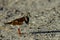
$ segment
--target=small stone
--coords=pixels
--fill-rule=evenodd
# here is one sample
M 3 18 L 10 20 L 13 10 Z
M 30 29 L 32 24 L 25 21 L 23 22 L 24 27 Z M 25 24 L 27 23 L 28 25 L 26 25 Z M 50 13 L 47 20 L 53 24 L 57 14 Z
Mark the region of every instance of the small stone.
M 51 2 L 51 0 L 48 0 L 48 2 Z
M 0 11 L 4 10 L 3 9 L 3 7 L 0 7 Z
M 11 39 L 6 39 L 9 40 Z
M 24 38 L 26 37 L 25 35 Z
M 1 38 L 4 38 L 4 36 L 2 35 L 0 35 Z
M 32 29 L 32 27 L 28 28 L 31 29 Z
M 42 29 L 40 28 L 38 27 L 38 29 Z
M 38 40 L 40 39 L 36 39 L 34 40 Z
M 2 40 L 1 38 L 0 40 Z
M 21 12 L 19 10 L 15 10 L 15 12 Z

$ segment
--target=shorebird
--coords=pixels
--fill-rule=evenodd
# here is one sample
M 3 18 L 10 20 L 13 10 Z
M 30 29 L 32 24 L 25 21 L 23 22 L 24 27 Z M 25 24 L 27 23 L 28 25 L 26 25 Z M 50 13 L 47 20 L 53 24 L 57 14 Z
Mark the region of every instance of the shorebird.
M 23 16 L 23 17 L 13 20 L 10 22 L 4 23 L 6 24 L 17 25 L 22 25 L 24 21 L 26 24 L 29 24 L 29 17 L 27 16 Z M 22 34 L 20 30 L 20 28 L 18 28 L 18 33 L 19 35 Z

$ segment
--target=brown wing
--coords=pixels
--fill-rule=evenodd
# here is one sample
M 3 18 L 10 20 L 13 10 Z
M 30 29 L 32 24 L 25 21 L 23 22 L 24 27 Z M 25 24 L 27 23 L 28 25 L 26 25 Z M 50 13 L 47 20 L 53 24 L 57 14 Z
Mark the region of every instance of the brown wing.
M 25 21 L 25 17 L 21 17 L 23 18 L 19 18 L 15 20 L 14 21 L 18 20 L 16 21 L 21 22 Z
M 19 18 L 7 23 L 4 24 L 8 24 L 17 25 L 22 25 L 24 20 L 26 19 L 23 17 L 21 18 Z

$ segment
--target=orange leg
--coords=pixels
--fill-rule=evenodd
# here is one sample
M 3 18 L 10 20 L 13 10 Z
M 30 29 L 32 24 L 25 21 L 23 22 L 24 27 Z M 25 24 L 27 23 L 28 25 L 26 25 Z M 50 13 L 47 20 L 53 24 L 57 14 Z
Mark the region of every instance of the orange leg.
M 20 27 L 19 29 L 18 27 L 18 31 L 19 37 L 21 34 Z

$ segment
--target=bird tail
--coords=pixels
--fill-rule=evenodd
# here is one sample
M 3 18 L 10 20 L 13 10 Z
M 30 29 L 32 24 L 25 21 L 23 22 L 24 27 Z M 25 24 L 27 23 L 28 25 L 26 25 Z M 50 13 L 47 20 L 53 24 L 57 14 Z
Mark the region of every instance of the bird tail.
M 13 22 L 9 22 L 7 23 L 3 23 L 6 24 L 11 24 Z

